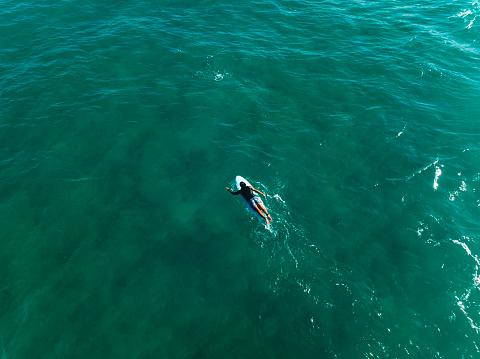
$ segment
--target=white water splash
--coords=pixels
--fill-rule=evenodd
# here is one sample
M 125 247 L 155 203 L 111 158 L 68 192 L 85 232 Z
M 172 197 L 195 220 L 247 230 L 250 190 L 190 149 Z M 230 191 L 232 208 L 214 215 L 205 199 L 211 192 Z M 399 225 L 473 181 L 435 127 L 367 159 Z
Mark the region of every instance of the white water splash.
M 479 15 L 477 13 L 480 8 L 480 4 L 479 1 L 475 1 L 470 5 L 472 5 L 472 9 L 464 9 L 455 16 L 463 18 L 465 22 L 468 22 L 468 24 L 465 28 L 470 30 L 473 26 L 476 19 Z
M 442 167 L 444 166 L 442 165 L 438 166 L 436 166 L 435 177 L 433 185 L 433 187 L 436 191 L 438 188 L 438 180 L 442 174 L 441 166 Z M 434 163 L 436 164 L 438 161 L 438 160 Z
M 469 312 L 470 309 L 468 303 L 470 297 L 476 290 L 480 290 L 480 277 L 478 272 L 480 265 L 480 260 L 477 255 L 473 254 L 471 250 L 468 246 L 466 242 L 474 239 L 464 236 L 462 241 L 458 240 L 454 240 L 451 242 L 458 244 L 464 249 L 468 256 L 475 260 L 476 265 L 475 267 L 475 271 L 473 274 L 473 282 L 471 287 L 467 289 L 465 293 L 460 297 L 456 296 L 457 305 L 463 313 L 468 321 L 472 329 L 476 330 L 477 333 L 480 333 L 480 325 L 475 322 L 470 315 Z M 472 309 L 476 312 L 478 312 L 478 308 L 476 307 Z M 471 302 L 475 305 L 475 300 Z

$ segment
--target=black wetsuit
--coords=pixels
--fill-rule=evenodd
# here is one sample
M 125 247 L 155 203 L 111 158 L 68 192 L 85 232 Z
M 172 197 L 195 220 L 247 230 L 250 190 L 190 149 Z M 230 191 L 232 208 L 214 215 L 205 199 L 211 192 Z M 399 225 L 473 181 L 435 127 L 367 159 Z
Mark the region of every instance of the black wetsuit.
M 246 186 L 235 192 L 230 192 L 234 195 L 236 195 L 240 194 L 244 197 L 247 202 L 252 199 L 255 195 L 253 190 L 250 187 Z

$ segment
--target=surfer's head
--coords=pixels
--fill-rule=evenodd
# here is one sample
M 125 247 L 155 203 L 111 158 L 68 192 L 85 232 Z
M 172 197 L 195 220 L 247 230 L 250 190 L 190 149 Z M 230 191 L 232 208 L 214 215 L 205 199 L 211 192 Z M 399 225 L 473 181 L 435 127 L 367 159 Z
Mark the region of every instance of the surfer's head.
M 244 182 L 240 182 L 240 187 L 242 188 L 246 187 L 246 184 Z

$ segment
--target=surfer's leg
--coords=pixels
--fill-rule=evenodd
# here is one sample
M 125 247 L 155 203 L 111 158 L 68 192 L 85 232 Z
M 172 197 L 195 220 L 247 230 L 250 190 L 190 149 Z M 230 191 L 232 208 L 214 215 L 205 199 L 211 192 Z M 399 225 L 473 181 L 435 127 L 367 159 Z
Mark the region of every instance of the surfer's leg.
M 270 221 L 272 221 L 272 219 L 268 212 L 266 208 L 263 204 L 260 204 L 258 205 L 263 212 L 267 215 Z
M 255 209 L 262 217 L 263 218 L 266 220 L 267 224 L 269 224 L 269 221 L 262 212 L 259 207 L 259 205 L 258 205 L 254 207 Z

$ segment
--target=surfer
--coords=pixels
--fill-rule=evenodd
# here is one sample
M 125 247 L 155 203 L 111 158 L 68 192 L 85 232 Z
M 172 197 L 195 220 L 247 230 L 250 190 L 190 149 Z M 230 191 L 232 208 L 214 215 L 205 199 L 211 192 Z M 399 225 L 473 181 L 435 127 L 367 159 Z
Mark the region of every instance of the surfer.
M 260 199 L 260 198 L 255 195 L 254 192 L 258 193 L 262 195 L 266 198 L 266 195 L 260 191 L 250 186 L 247 186 L 244 182 L 240 182 L 240 190 L 235 192 L 231 191 L 227 186 L 226 190 L 230 192 L 231 194 L 236 195 L 241 194 L 252 208 L 257 212 L 266 220 L 267 226 L 272 219 L 267 210 Z

